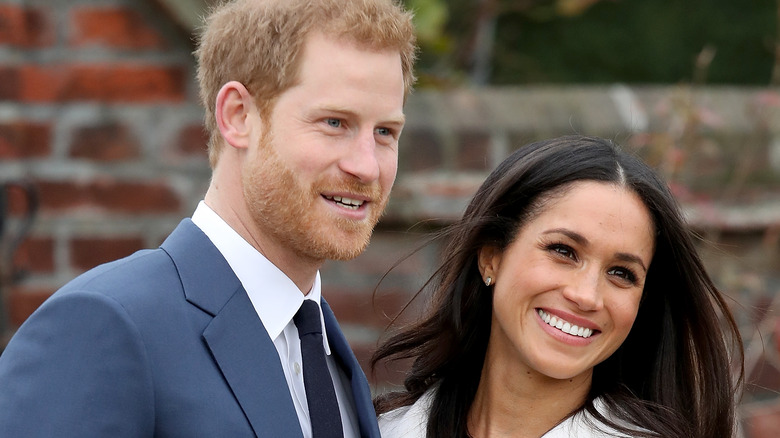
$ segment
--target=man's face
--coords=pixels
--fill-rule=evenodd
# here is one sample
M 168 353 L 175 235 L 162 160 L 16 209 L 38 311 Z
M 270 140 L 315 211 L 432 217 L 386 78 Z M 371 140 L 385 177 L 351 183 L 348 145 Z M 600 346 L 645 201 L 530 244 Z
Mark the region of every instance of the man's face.
M 279 96 L 268 119 L 263 121 L 262 137 L 253 140 L 242 174 L 245 198 L 253 221 L 270 242 L 301 257 L 313 260 L 335 259 L 342 260 L 353 258 L 365 249 L 373 229 L 384 209 L 397 172 L 398 139 L 404 123 L 403 107 L 404 93 L 400 55 L 392 51 L 377 52 L 364 50 L 350 43 L 317 33 L 308 37 L 302 58 L 298 83 Z

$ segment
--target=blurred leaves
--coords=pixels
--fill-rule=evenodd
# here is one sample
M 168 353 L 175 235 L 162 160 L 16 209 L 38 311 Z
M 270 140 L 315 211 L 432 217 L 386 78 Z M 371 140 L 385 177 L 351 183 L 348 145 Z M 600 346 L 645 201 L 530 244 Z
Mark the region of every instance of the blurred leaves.
M 579 15 L 583 13 L 592 6 L 602 0 L 556 0 L 556 9 L 559 15 L 569 17 Z
M 737 84 L 766 85 L 771 81 L 778 36 L 777 0 L 752 0 L 748 3 L 729 0 L 541 0 L 405 0 L 406 5 L 416 13 L 415 21 L 422 51 L 418 69 L 421 86 L 507 85 L 541 83 L 657 83 L 706 82 L 712 84 Z M 696 57 L 704 54 L 712 57 L 704 61 L 711 67 L 707 72 L 698 67 Z
M 405 6 L 415 13 L 414 21 L 418 34 L 418 41 L 423 51 L 420 66 L 421 85 L 462 85 L 463 79 L 470 76 L 473 82 L 484 82 L 486 78 L 475 79 L 488 74 L 493 57 L 493 48 L 495 41 L 495 27 L 500 17 L 507 14 L 518 13 L 525 14 L 534 20 L 543 21 L 562 16 L 569 17 L 581 14 L 595 4 L 604 0 L 474 0 L 470 1 L 456 0 L 406 0 Z
M 449 47 L 451 40 L 445 29 L 449 16 L 449 9 L 445 0 L 408 0 L 406 5 L 410 10 L 414 11 L 414 23 L 417 30 L 418 43 L 427 49 L 439 53 L 445 52 Z

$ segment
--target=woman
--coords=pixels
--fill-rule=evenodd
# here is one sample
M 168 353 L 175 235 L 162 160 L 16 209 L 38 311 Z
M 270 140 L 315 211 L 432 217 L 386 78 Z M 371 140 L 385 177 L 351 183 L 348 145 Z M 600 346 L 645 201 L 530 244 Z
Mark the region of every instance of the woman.
M 420 321 L 391 336 L 375 353 L 372 366 L 383 360 L 414 359 L 402 391 L 383 395 L 375 401 L 384 437 L 600 437 L 604 436 L 704 438 L 732 437 L 735 429 L 735 396 L 742 379 L 742 349 L 738 329 L 722 297 L 704 270 L 678 206 L 666 186 L 648 166 L 603 139 L 571 136 L 530 144 L 511 155 L 484 181 L 461 220 L 443 233 L 448 240 L 441 265 L 426 286 L 433 292 L 429 309 Z M 739 365 L 732 381 L 732 362 Z

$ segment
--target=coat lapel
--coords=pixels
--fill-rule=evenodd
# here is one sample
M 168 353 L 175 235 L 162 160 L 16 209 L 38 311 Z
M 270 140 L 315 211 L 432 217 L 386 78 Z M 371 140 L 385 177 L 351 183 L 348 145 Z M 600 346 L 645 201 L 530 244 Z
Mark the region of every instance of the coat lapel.
M 373 405 L 371 394 L 367 379 L 342 332 L 332 311 L 327 303 L 323 298 L 322 303 L 323 315 L 326 327 L 329 345 L 335 354 L 351 382 L 351 388 L 354 399 L 356 411 L 358 416 L 360 433 L 361 437 L 381 438 Z
M 179 272 L 187 300 L 214 317 L 204 330 L 202 335 L 213 357 L 247 418 L 258 437 L 302 437 L 302 433 L 276 349 L 256 313 L 242 285 L 218 250 L 191 220 L 185 219 L 162 245 L 172 258 Z
M 278 354 L 260 321 L 245 291 L 241 289 L 236 292 L 203 333 L 205 339 L 217 363 L 250 422 L 258 437 L 264 436 L 273 437 L 283 436 L 288 437 L 302 436 L 298 419 L 279 360 Z

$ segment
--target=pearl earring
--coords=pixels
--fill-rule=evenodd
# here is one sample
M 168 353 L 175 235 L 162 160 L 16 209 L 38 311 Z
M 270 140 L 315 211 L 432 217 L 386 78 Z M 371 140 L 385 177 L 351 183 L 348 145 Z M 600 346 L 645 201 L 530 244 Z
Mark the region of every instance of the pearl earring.
M 488 276 L 485 280 L 485 285 L 489 287 L 492 283 L 492 277 Z

